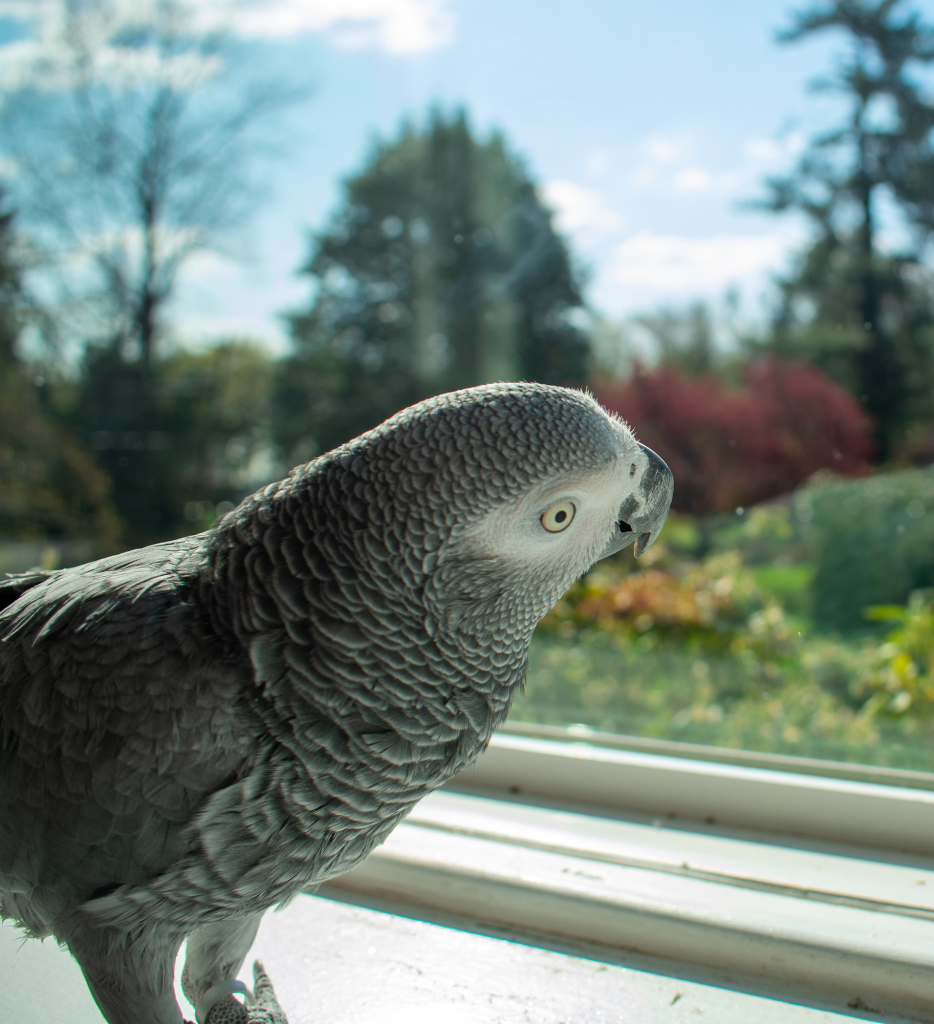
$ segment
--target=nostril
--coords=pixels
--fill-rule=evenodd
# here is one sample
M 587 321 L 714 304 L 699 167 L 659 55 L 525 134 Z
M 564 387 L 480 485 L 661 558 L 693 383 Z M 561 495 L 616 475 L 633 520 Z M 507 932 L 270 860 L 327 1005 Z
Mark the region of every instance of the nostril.
M 632 527 L 627 523 L 621 520 L 617 522 L 621 533 L 633 532 Z

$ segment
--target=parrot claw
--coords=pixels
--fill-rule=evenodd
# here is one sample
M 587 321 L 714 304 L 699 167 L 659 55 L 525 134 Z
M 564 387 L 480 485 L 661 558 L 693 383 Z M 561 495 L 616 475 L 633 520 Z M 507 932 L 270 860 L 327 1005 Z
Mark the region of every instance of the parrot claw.
M 288 1024 L 287 1018 L 276 997 L 272 983 L 261 962 L 255 960 L 253 969 L 255 985 L 251 1005 L 243 1005 L 231 995 L 225 996 L 211 1008 L 205 1019 L 205 1024 Z

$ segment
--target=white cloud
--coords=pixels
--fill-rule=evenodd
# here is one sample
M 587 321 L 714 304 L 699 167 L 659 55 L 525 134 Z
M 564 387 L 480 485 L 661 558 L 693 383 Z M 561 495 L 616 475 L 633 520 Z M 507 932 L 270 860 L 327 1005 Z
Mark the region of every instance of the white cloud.
M 0 0 L 0 15 L 31 21 L 33 30 L 31 35 L 0 47 L 0 88 L 12 90 L 24 85 L 33 85 L 46 90 L 66 90 L 87 79 L 107 80 L 114 88 L 130 91 L 143 82 L 158 81 L 184 90 L 214 77 L 223 67 L 218 56 L 191 51 L 167 55 L 159 52 L 155 45 L 137 47 L 114 44 L 114 38 L 122 30 L 144 27 L 158 20 L 158 5 L 152 0 L 141 0 L 133 5 L 124 0 L 89 8 L 81 23 L 82 35 L 76 39 L 66 17 L 65 4 L 51 0 L 35 0 L 27 15 L 17 0 Z M 86 45 L 91 60 L 85 62 L 79 42 Z M 183 6 L 191 13 L 191 2 Z
M 803 133 L 799 131 L 794 131 L 779 139 L 755 138 L 748 138 L 744 144 L 744 153 L 748 158 L 757 163 L 776 163 L 801 152 L 805 144 L 805 139 Z
M 597 149 L 590 153 L 587 158 L 586 165 L 588 172 L 595 177 L 603 177 L 609 169 L 611 162 L 610 154 L 604 149 Z
M 16 20 L 27 20 L 35 16 L 38 8 L 51 5 L 40 0 L 3 0 L 0 3 L 0 17 L 7 17 Z
M 236 31 L 244 35 L 283 38 L 310 32 L 326 34 L 337 47 L 349 49 L 373 47 L 398 55 L 428 51 L 447 44 L 453 35 L 454 17 L 445 0 L 295 0 L 194 0 L 204 6 L 226 10 Z
M 453 37 L 454 15 L 448 8 L 449 0 L 181 0 L 180 6 L 189 13 L 199 27 L 207 29 L 225 28 L 245 37 L 286 38 L 308 33 L 324 34 L 335 46 L 346 49 L 370 47 L 401 55 L 427 51 L 446 45 Z M 62 27 L 62 5 L 60 0 L 0 0 L 0 16 L 35 22 L 39 41 L 48 42 Z M 111 8 L 118 18 L 139 22 L 158 7 L 156 0 L 113 0 Z M 4 59 L 11 49 L 5 48 Z
M 700 194 L 727 194 L 735 191 L 738 185 L 737 176 L 731 173 L 713 174 L 702 167 L 695 166 L 679 169 L 673 177 L 672 184 L 676 192 Z
M 600 193 L 569 181 L 555 180 L 542 185 L 542 191 L 546 202 L 556 213 L 555 221 L 558 229 L 568 235 L 574 235 L 584 245 L 620 231 L 624 225 L 623 219 L 618 213 L 608 206 Z
M 715 195 L 731 195 L 750 185 L 762 172 L 762 165 L 773 165 L 785 161 L 801 152 L 806 140 L 800 131 L 787 133 L 779 139 L 747 138 L 743 145 L 743 157 L 732 170 L 716 172 L 692 161 L 697 159 L 693 154 L 694 146 L 689 138 L 674 135 L 652 134 L 641 142 L 642 159 L 633 167 L 630 177 L 631 184 L 636 188 L 669 191 L 682 195 L 710 196 Z
M 8 181 L 14 179 L 19 173 L 21 168 L 19 163 L 16 159 L 4 155 L 0 155 L 0 181 L 4 180 Z
M 691 147 L 684 138 L 659 134 L 652 134 L 643 140 L 641 146 L 645 159 L 632 170 L 631 180 L 634 186 L 644 188 L 667 180 L 668 168 L 685 162 L 690 158 Z
M 644 141 L 644 150 L 650 162 L 656 164 L 668 165 L 682 162 L 689 157 L 689 147 L 685 140 L 659 134 L 652 134 Z
M 633 234 L 617 245 L 608 261 L 599 269 L 594 289 L 596 305 L 612 313 L 648 309 L 666 302 L 682 302 L 698 298 L 718 298 L 728 287 L 737 286 L 745 290 L 761 290 L 766 284 L 769 274 L 784 267 L 790 249 L 801 242 L 800 229 L 788 225 L 775 230 L 756 234 L 725 233 L 705 238 L 692 238 L 643 230 Z

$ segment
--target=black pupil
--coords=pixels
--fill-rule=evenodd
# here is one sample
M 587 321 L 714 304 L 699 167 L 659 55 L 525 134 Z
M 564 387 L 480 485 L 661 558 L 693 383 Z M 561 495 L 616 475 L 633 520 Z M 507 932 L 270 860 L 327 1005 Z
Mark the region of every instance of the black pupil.
M 567 511 L 561 510 L 555 514 L 554 519 L 556 523 L 560 523 L 564 522 L 567 518 Z

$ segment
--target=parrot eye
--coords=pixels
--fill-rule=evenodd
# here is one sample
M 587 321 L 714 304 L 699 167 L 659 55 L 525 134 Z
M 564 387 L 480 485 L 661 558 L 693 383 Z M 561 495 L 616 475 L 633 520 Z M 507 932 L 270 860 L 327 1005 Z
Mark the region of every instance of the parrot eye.
M 575 516 L 576 508 L 571 502 L 562 502 L 552 506 L 542 515 L 541 520 L 542 524 L 547 531 L 553 533 L 561 532 L 569 526 Z

